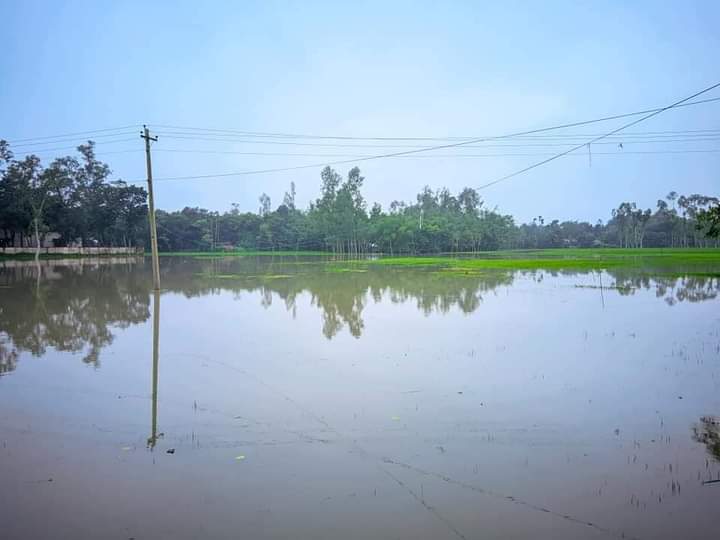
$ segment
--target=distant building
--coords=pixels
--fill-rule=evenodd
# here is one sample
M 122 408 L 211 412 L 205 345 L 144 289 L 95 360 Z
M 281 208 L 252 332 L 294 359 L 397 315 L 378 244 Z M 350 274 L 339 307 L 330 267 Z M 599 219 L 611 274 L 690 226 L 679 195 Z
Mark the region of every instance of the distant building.
M 0 237 L 0 247 L 32 248 L 36 247 L 35 236 L 31 234 L 21 236 L 17 234 L 13 237 Z M 41 235 L 41 248 L 47 248 L 58 247 L 58 243 L 62 237 L 58 232 L 51 232 Z M 79 238 L 74 241 L 67 243 L 64 247 L 82 247 L 82 242 Z

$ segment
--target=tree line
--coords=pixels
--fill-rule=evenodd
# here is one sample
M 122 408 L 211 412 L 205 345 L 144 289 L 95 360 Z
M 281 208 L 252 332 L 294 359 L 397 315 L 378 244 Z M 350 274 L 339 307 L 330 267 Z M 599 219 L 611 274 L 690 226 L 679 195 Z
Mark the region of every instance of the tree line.
M 108 165 L 97 160 L 92 141 L 78 147 L 79 157 L 69 156 L 57 158 L 44 167 L 37 156 L 29 155 L 21 159 L 15 159 L 6 141 L 0 140 L 0 246 L 36 246 L 43 243 L 48 233 L 54 233 L 53 243 L 59 247 L 77 243 L 84 246 L 144 246 L 147 235 L 147 215 L 146 192 L 142 187 L 129 185 L 121 181 L 110 181 L 111 170 Z
M 513 217 L 486 206 L 476 189 L 466 187 L 456 194 L 445 188 L 433 190 L 426 185 L 412 202 L 393 201 L 386 210 L 376 203 L 369 207 L 362 193 L 364 178 L 356 166 L 344 177 L 328 166 L 320 172 L 320 195 L 305 209 L 297 208 L 295 183 L 291 183 L 280 204 L 274 207 L 268 194 L 260 195 L 258 212 L 241 212 L 237 203 L 223 213 L 195 207 L 156 212 L 160 251 L 206 251 L 220 249 L 273 250 L 312 250 L 353 255 L 369 253 L 406 254 L 570 247 L 717 247 L 720 230 L 720 205 L 716 197 L 697 194 L 681 195 L 672 191 L 652 209 L 642 209 L 633 202 L 623 202 L 611 211 L 608 222 L 562 221 L 536 217 L 530 223 L 516 224 Z M 60 157 L 44 168 L 38 157 L 31 155 L 19 160 L 14 159 L 7 143 L 0 140 L 0 245 L 34 245 L 50 232 L 55 233 L 54 243 L 61 246 L 76 242 L 86 245 L 121 246 L 148 246 L 146 191 L 141 187 L 110 181 L 110 167 L 96 159 L 92 141 L 78 147 L 79 157 Z
M 377 202 L 368 208 L 361 191 L 364 178 L 357 167 L 350 170 L 344 180 L 333 168 L 327 167 L 321 172 L 321 194 L 305 211 L 296 207 L 294 182 L 275 210 L 269 195 L 261 194 L 257 213 L 241 212 L 237 206 L 223 213 L 188 207 L 176 212 L 158 212 L 158 235 L 160 248 L 165 251 L 230 249 L 267 250 L 313 250 L 355 255 L 367 253 L 404 254 L 489 251 L 500 249 L 531 249 L 573 247 L 718 247 L 718 201 L 716 197 L 694 194 L 685 196 L 674 192 L 657 201 L 655 209 L 642 209 L 632 202 L 623 202 L 613 209 L 607 222 L 597 222 L 546 220 L 540 215 L 530 223 L 516 224 L 513 217 L 486 206 L 475 189 L 467 187 L 455 194 L 444 188 L 434 190 L 427 186 L 418 193 L 414 202 L 393 201 L 385 211 Z

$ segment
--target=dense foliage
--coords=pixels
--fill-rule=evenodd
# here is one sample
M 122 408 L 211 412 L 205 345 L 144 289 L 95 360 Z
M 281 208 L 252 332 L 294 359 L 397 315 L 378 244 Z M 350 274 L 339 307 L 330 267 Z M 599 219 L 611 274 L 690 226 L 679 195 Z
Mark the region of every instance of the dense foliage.
M 110 167 L 96 159 L 93 142 L 77 147 L 81 158 L 65 157 L 56 159 L 44 168 L 37 156 L 31 155 L 19 160 L 15 159 L 7 144 L 0 139 L 0 245 L 38 245 L 49 232 L 56 233 L 53 241 L 58 247 L 78 242 L 83 245 L 122 246 L 144 245 L 147 227 L 146 191 L 140 187 L 109 181 Z
M 609 222 L 546 221 L 541 215 L 526 224 L 517 225 L 511 216 L 486 207 L 475 189 L 465 188 L 455 195 L 445 188 L 435 190 L 425 186 L 412 202 L 393 201 L 386 211 L 377 203 L 369 208 L 362 194 L 364 178 L 356 166 L 344 178 L 329 166 L 322 170 L 320 194 L 305 211 L 297 207 L 294 182 L 275 210 L 268 195 L 260 195 L 258 213 L 241 212 L 236 204 L 224 213 L 189 207 L 173 212 L 157 211 L 158 239 L 161 251 L 206 251 L 218 249 L 311 250 L 348 254 L 376 252 L 399 254 L 482 251 L 499 249 L 615 246 L 629 248 L 652 247 L 718 247 L 720 208 L 716 197 L 694 194 L 685 196 L 672 192 L 657 202 L 655 210 L 638 208 L 634 202 L 623 202 L 611 212 Z M 0 140 L 0 243 L 11 244 L 30 235 L 38 237 L 49 231 L 59 234 L 58 245 L 79 241 L 86 245 L 147 245 L 146 192 L 140 187 L 109 181 L 110 168 L 95 158 L 92 141 L 78 148 L 81 158 L 67 157 L 56 159 L 45 169 L 35 155 L 14 161 L 6 143 Z
M 235 205 L 229 212 L 218 213 L 198 208 L 186 208 L 177 212 L 158 212 L 159 245 L 165 251 L 190 250 L 203 251 L 222 247 L 267 250 L 316 250 L 350 254 L 376 252 L 391 254 L 408 253 L 468 252 L 501 249 L 617 246 L 629 248 L 650 247 L 716 247 L 719 242 L 711 236 L 716 227 L 709 218 L 719 202 L 717 198 L 694 194 L 685 197 L 672 192 L 664 199 L 658 200 L 655 210 L 638 208 L 635 203 L 624 202 L 612 211 L 609 222 L 547 221 L 541 215 L 528 224 L 516 225 L 512 217 L 486 207 L 475 189 L 466 188 L 455 194 L 444 188 L 435 191 L 426 186 L 412 203 L 393 201 L 386 212 L 376 203 L 369 210 L 361 192 L 363 179 L 358 168 L 352 168 L 345 180 L 328 166 L 321 173 L 321 194 L 306 211 L 296 208 L 294 183 L 286 194 L 282 203 L 274 211 L 269 196 L 262 194 L 258 213 L 241 213 Z

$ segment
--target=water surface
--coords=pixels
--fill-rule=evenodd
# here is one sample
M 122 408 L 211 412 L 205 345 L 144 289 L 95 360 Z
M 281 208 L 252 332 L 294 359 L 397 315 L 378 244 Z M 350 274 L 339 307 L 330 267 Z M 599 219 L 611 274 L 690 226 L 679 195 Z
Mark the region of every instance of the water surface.
M 409 538 L 418 539 L 467 538 L 709 538 L 715 535 L 720 489 L 720 340 L 719 279 L 711 275 L 654 275 L 631 270 L 603 272 L 490 272 L 473 275 L 381 267 L 338 272 L 317 258 L 162 259 L 162 294 L 152 295 L 149 259 L 108 259 L 42 263 L 40 275 L 32 263 L 5 264 L 0 271 L 0 500 L 3 511 L 3 538 L 273 538 Z

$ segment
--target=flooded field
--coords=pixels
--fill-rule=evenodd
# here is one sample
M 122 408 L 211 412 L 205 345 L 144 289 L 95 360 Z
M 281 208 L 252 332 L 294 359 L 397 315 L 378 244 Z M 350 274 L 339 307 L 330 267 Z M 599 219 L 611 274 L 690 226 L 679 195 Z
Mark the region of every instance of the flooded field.
M 248 538 L 271 539 L 460 539 L 580 538 L 703 539 L 716 537 L 720 491 L 720 283 L 717 270 L 652 274 L 638 269 L 486 271 L 467 274 L 380 265 L 336 267 L 318 257 L 178 258 L 162 259 L 162 294 L 152 294 L 150 259 L 43 261 L 40 275 L 32 262 L 0 266 L 0 498 L 3 538 L 134 539 Z

